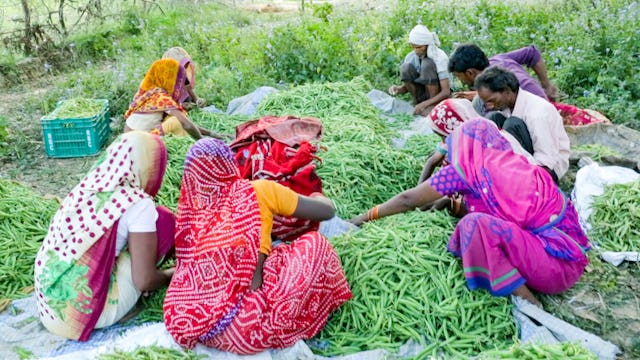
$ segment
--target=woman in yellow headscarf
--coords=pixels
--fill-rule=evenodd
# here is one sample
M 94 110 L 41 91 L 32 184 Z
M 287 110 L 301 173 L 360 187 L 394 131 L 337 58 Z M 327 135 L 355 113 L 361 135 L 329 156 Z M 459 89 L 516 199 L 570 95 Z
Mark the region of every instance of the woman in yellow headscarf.
M 203 107 L 206 103 L 205 99 L 198 97 L 195 93 L 195 65 L 186 50 L 181 47 L 172 47 L 163 54 L 163 58 L 171 58 L 177 60 L 185 71 L 186 77 L 184 86 L 179 98 L 179 102 L 184 108 L 188 109 L 194 103 L 199 107 Z
M 210 131 L 198 126 L 191 121 L 179 101 L 185 84 L 186 72 L 177 60 L 168 58 L 155 61 L 147 72 L 125 115 L 126 122 L 125 131 L 138 130 L 157 133 L 162 135 L 171 133 L 180 136 L 189 135 L 196 139 L 200 139 L 203 135 L 208 136 L 213 135 Z

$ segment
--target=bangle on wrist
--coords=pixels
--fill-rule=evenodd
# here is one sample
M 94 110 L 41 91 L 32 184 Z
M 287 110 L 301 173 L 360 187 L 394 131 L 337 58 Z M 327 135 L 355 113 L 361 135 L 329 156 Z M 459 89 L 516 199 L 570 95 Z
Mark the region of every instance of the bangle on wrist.
M 375 220 L 379 218 L 379 205 L 376 205 L 367 212 L 367 221 Z

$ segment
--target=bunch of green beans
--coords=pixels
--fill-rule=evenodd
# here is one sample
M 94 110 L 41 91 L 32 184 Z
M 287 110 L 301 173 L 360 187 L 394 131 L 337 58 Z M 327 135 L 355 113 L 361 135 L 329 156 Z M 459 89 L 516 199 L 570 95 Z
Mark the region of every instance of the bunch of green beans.
M 190 119 L 199 125 L 216 133 L 227 134 L 235 136 L 235 130 L 236 126 L 249 120 L 253 120 L 256 118 L 243 115 L 232 115 L 213 113 L 200 110 L 194 110 L 189 113 Z
M 384 202 L 394 195 L 415 185 L 424 161 L 417 158 L 412 154 L 396 149 L 386 144 L 371 146 L 355 142 L 336 142 L 326 145 L 328 151 L 319 154 L 323 161 L 322 165 L 317 169 L 317 174 L 323 179 L 324 193 L 336 203 L 338 215 L 347 219 L 358 214 L 375 205 Z
M 440 212 L 425 212 L 415 211 L 385 218 L 365 224 L 361 230 L 330 239 L 340 258 L 354 297 L 335 312 L 317 338 L 311 342 L 314 350 L 325 355 L 335 355 L 380 348 L 395 351 L 408 340 L 418 341 L 425 346 L 424 356 L 438 356 L 442 354 L 462 358 L 490 349 L 507 347 L 515 337 L 515 326 L 510 312 L 511 305 L 507 298 L 494 297 L 485 291 L 468 291 L 460 262 L 446 251 L 446 245 L 454 226 L 454 219 Z
M 589 233 L 590 239 L 599 245 L 603 250 L 616 251 L 636 251 L 640 250 L 640 208 L 638 205 L 638 199 L 640 199 L 640 180 L 624 184 L 616 184 L 606 187 L 603 194 L 593 199 L 592 207 L 593 211 L 589 218 L 592 228 Z
M 598 144 L 584 144 L 570 148 L 572 152 L 580 152 L 589 154 L 592 159 L 596 161 L 600 161 L 603 157 L 610 156 L 620 157 L 621 155 L 620 153 L 606 146 Z
M 144 296 L 139 299 L 139 302 L 142 306 L 143 310 L 128 322 L 136 325 L 153 322 L 161 322 L 164 320 L 163 311 L 163 304 L 167 289 L 166 287 L 164 288 L 156 289 L 148 296 Z
M 301 85 L 288 91 L 270 94 L 260 106 L 258 110 L 261 114 L 280 116 L 288 115 L 317 117 L 323 122 L 323 134 L 321 145 L 328 150 L 317 154 L 322 160 L 316 172 L 323 180 L 324 193 L 335 201 L 338 215 L 344 218 L 349 218 L 377 204 L 406 189 L 415 186 L 426 157 L 432 152 L 439 139 L 436 135 L 419 136 L 410 144 L 419 144 L 400 149 L 393 147 L 391 139 L 399 136 L 398 132 L 384 119 L 365 94 L 370 90 L 370 85 L 358 78 L 350 82 Z
M 62 101 L 56 109 L 42 119 L 46 120 L 76 118 L 89 118 L 94 116 L 101 112 L 104 107 L 104 101 L 102 100 L 79 98 L 75 98 Z
M 98 355 L 98 360 L 172 360 L 176 359 L 191 360 L 206 359 L 207 355 L 199 355 L 190 350 L 180 350 L 169 348 L 161 347 L 157 345 L 152 345 L 150 346 L 138 347 L 132 351 L 116 350 L 112 353 Z
M 30 287 L 33 285 L 33 271 L 35 256 L 47 232 L 51 219 L 59 206 L 59 202 L 54 199 L 47 199 L 37 194 L 29 188 L 12 181 L 0 179 L 0 249 L 2 249 L 2 261 L 0 261 L 0 311 L 13 299 L 23 297 L 31 291 Z
M 360 76 L 349 82 L 343 82 L 301 85 L 289 90 L 269 94 L 259 106 L 257 110 L 259 115 L 271 115 L 278 116 L 291 115 L 316 117 L 324 121 L 330 118 L 339 117 L 346 114 L 352 115 L 361 119 L 378 119 L 380 113 L 365 95 L 373 87 Z
M 490 350 L 479 354 L 477 358 L 481 360 L 506 359 L 531 360 L 562 360 L 566 359 L 579 360 L 597 360 L 597 356 L 577 343 L 572 343 L 564 342 L 555 344 L 539 344 L 531 343 L 514 345 L 508 349 L 502 350 Z
M 163 137 L 167 149 L 168 157 L 167 166 L 161 187 L 155 199 L 158 204 L 168 207 L 175 213 L 179 197 L 185 158 L 188 150 L 195 140 L 188 136 L 181 137 L 168 135 Z

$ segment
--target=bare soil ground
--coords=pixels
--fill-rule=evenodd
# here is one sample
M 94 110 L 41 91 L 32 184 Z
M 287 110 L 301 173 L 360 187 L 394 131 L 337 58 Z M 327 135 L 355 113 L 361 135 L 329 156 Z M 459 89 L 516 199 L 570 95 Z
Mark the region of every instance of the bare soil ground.
M 6 158 L 0 158 L 0 177 L 17 181 L 31 187 L 40 194 L 64 197 L 88 170 L 93 163 L 95 157 L 88 157 L 61 159 L 49 158 L 45 154 L 40 118 L 43 114 L 33 110 L 38 107 L 37 100 L 52 88 L 55 78 L 39 79 L 15 89 L 3 89 L 0 93 L 0 116 L 7 119 L 10 143 L 8 145 L 12 153 Z

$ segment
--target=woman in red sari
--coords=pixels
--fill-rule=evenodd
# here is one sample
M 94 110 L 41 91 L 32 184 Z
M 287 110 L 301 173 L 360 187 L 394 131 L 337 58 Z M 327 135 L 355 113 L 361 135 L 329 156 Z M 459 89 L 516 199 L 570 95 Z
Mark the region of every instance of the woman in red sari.
M 352 297 L 339 258 L 328 241 L 317 232 L 308 232 L 292 242 L 271 247 L 272 218 L 275 214 L 315 220 L 325 220 L 333 217 L 335 211 L 332 201 L 319 194 L 308 196 L 299 195 L 284 186 L 268 180 L 249 181 L 240 177 L 233 153 L 221 140 L 204 139 L 191 146 L 186 158 L 176 225 L 176 271 L 167 292 L 164 304 L 165 326 L 181 347 L 192 348 L 198 343 L 211 347 L 240 354 L 252 354 L 271 348 L 283 348 L 293 345 L 296 341 L 313 337 L 323 328 L 330 313 Z

